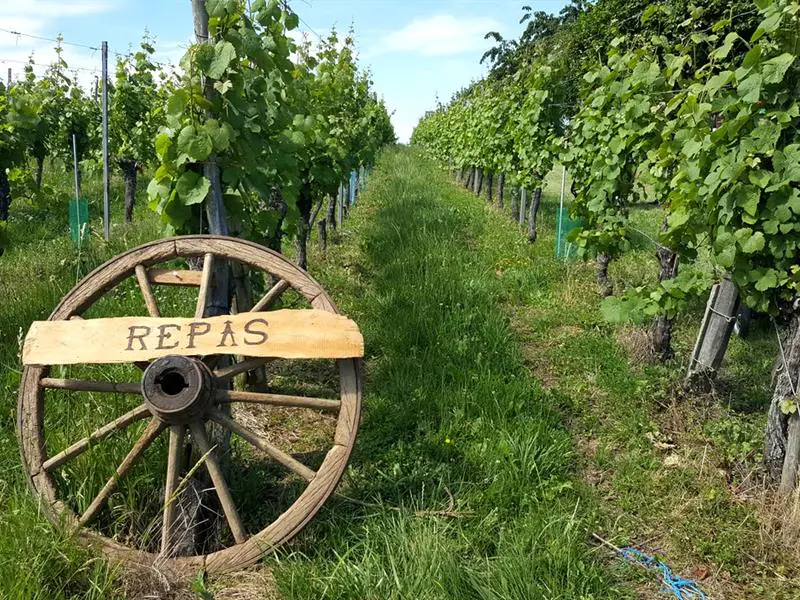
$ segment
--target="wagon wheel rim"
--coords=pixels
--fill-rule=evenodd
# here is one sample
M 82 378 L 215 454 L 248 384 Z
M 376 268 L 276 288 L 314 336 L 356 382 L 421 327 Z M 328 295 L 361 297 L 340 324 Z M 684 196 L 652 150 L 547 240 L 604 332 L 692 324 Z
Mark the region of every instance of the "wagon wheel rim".
M 49 520 L 79 528 L 82 539 L 103 549 L 111 558 L 166 568 L 200 568 L 213 573 L 245 567 L 298 533 L 312 518 L 334 490 L 345 469 L 356 437 L 361 405 L 361 380 L 358 359 L 338 359 L 340 399 L 335 399 L 227 390 L 224 384 L 236 375 L 254 370 L 270 359 L 254 358 L 213 369 L 197 358 L 167 357 L 136 365 L 144 371 L 142 383 L 61 380 L 48 377 L 48 367 L 28 366 L 24 368 L 19 395 L 18 430 L 22 457 L 32 491 L 40 498 Z M 293 289 L 316 309 L 339 314 L 325 290 L 309 275 L 278 254 L 251 242 L 215 236 L 188 236 L 151 242 L 116 257 L 93 271 L 62 299 L 48 320 L 78 318 L 104 295 L 129 277 L 136 280 L 150 316 L 161 316 L 147 268 L 178 258 L 202 257 L 204 263 L 194 317 L 202 317 L 215 260 L 235 261 L 271 275 L 275 283 L 253 307 L 254 312 L 269 309 L 286 290 Z M 288 508 L 264 528 L 251 535 L 245 530 L 205 428 L 210 421 L 231 432 L 307 482 L 307 486 Z M 149 552 L 125 546 L 88 527 L 123 478 L 152 443 L 162 434 L 168 437 L 160 552 Z M 187 433 L 196 443 L 236 544 L 208 554 L 172 557 L 171 552 L 176 490 L 179 484 L 180 456 Z M 316 472 L 221 411 L 221 405 L 240 402 L 332 411 L 338 414 L 331 447 Z M 141 394 L 142 403 L 54 455 L 46 456 L 44 418 L 46 389 Z M 91 446 L 139 421 L 149 420 L 139 438 L 83 514 L 78 515 L 58 497 L 52 474 Z M 171 369 L 192 382 L 171 400 L 159 395 L 159 378 Z

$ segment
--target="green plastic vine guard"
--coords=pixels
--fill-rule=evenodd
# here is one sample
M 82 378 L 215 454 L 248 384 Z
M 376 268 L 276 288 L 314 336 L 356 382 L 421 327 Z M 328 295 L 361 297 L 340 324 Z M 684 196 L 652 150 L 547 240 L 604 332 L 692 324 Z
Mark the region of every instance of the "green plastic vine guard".
M 559 208 L 558 215 L 555 248 L 556 258 L 564 260 L 572 259 L 577 257 L 577 246 L 573 243 L 569 241 L 569 233 L 582 225 L 579 219 L 571 219 L 569 215 L 569 209 L 563 206 Z
M 88 233 L 88 201 L 85 199 L 72 199 L 69 204 L 69 218 L 70 234 L 72 241 L 76 244 L 80 245 Z

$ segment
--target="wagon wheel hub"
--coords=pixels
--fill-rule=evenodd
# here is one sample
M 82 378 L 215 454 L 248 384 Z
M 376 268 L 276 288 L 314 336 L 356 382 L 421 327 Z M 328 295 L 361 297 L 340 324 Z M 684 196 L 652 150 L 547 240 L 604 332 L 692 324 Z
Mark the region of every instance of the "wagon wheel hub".
M 153 415 L 164 423 L 173 424 L 187 424 L 203 417 L 210 409 L 213 403 L 214 391 L 214 379 L 209 369 L 202 361 L 189 357 L 172 355 L 154 360 L 146 369 L 142 381 L 142 391 L 146 406 Z

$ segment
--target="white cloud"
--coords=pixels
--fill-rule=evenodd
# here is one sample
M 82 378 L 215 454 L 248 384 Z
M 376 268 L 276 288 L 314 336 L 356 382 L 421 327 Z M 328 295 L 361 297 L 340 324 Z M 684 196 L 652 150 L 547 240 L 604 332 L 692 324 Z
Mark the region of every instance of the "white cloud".
M 7 67 L 12 69 L 15 79 L 21 77 L 25 64 L 31 55 L 38 66 L 33 69 L 40 75 L 56 58 L 55 43 L 30 36 L 55 38 L 60 20 L 98 14 L 118 9 L 123 3 L 118 0 L 14 0 L 4 3 L 2 20 L 0 24 L 1 29 L 19 32 L 24 36 L 0 31 L 0 64 L 4 81 Z M 93 85 L 94 77 L 100 70 L 100 52 L 69 45 L 64 45 L 62 56 L 71 69 L 78 69 L 78 79 L 84 87 L 89 88 Z M 109 68 L 113 75 L 114 63 L 111 56 Z M 88 40 L 68 40 L 66 41 L 84 43 Z
M 106 12 L 118 7 L 120 3 L 109 0 L 65 0 L 56 2 L 51 0 L 14 0 L 4 7 L 4 18 L 8 13 L 43 18 L 50 20 L 62 17 L 78 16 Z
M 491 17 L 461 17 L 445 14 L 421 18 L 417 18 L 404 27 L 385 36 L 378 47 L 372 50 L 371 55 L 386 52 L 411 52 L 428 56 L 454 55 L 486 48 L 492 44 L 483 38 L 487 32 L 499 30 L 503 25 Z

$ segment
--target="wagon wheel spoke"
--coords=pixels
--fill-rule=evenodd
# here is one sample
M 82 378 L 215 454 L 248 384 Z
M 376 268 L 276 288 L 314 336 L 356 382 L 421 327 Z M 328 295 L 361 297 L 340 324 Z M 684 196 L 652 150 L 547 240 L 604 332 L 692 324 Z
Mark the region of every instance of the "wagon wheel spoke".
M 161 316 L 151 285 L 151 283 L 145 268 L 142 264 L 137 264 L 135 268 L 135 275 L 148 310 L 149 316 L 157 318 Z
M 94 518 L 107 499 L 116 489 L 120 479 L 126 475 L 145 451 L 166 426 L 157 419 L 153 418 L 133 447 L 117 468 L 115 473 L 111 476 L 99 493 L 94 499 L 78 521 L 79 526 L 85 526 Z
M 195 313 L 195 318 L 199 319 L 203 318 L 209 294 L 211 291 L 211 281 L 213 273 L 215 260 L 213 253 L 205 253 L 204 258 L 203 268 Z
M 341 405 L 341 401 L 337 400 L 320 398 L 253 392 L 230 390 L 216 390 L 216 398 L 219 403 L 226 403 L 237 402 L 303 408 L 331 411 L 335 412 L 340 410 Z
M 51 378 L 42 378 L 40 383 L 43 388 L 52 389 L 61 389 L 75 391 L 110 393 L 141 395 L 141 385 L 137 383 L 120 383 L 103 381 Z
M 225 381 L 233 378 L 239 375 L 256 369 L 274 360 L 276 360 L 271 358 L 250 358 L 226 367 L 219 368 L 214 371 L 214 375 L 218 381 Z
M 258 312 L 268 310 L 281 296 L 290 286 L 289 282 L 282 279 L 275 284 L 259 301 L 251 310 L 250 312 Z
M 206 434 L 204 423 L 194 422 L 189 426 L 194 440 L 197 444 L 200 451 L 206 458 L 205 465 L 214 485 L 219 500 L 236 543 L 243 543 L 247 537 L 221 469 Z
M 312 481 L 316 475 L 314 471 L 304 465 L 289 455 L 258 436 L 255 432 L 241 425 L 226 415 L 219 411 L 215 411 L 211 413 L 211 419 L 218 424 L 241 437 L 260 450 L 266 453 L 272 458 L 307 481 Z
M 168 555 L 175 540 L 172 539 L 172 531 L 175 518 L 178 486 L 185 438 L 185 425 L 172 425 L 170 429 L 164 503 L 163 515 L 161 549 L 162 555 Z
M 146 418 L 150 413 L 145 405 L 141 405 L 116 419 L 97 429 L 88 436 L 76 442 L 61 452 L 50 458 L 42 464 L 42 468 L 46 471 L 50 471 L 57 468 L 81 454 L 91 447 L 92 443 L 101 440 L 116 431 L 122 429 L 135 422 Z

